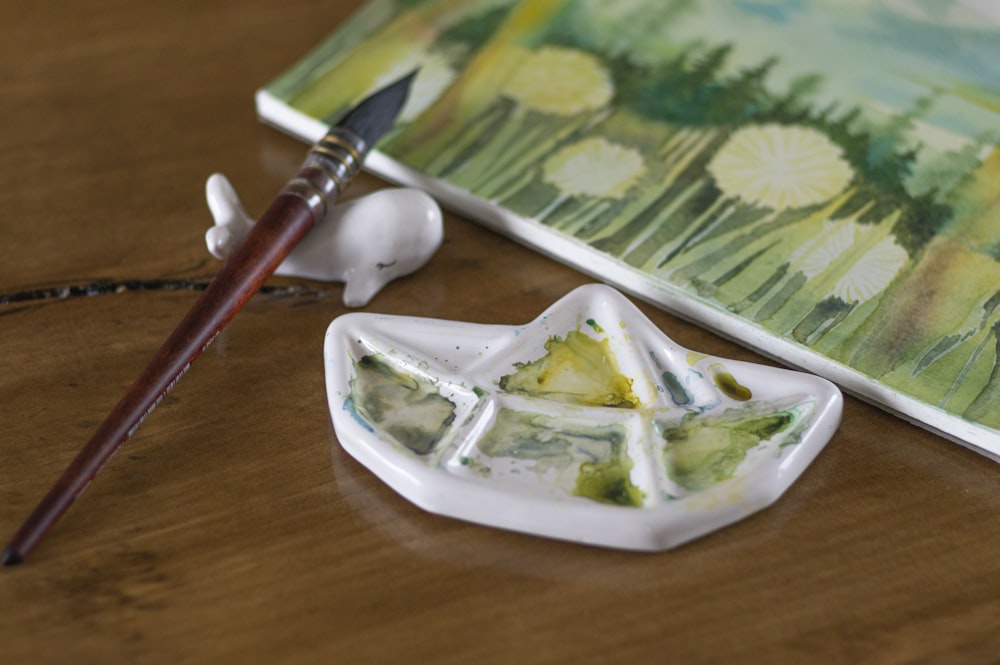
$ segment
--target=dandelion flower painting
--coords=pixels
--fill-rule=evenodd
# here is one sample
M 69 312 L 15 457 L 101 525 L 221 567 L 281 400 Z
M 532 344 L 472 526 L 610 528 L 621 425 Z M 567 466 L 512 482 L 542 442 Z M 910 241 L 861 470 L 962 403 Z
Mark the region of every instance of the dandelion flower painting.
M 609 102 L 613 94 L 612 82 L 605 69 L 596 58 L 582 51 L 561 48 L 545 47 L 528 56 L 501 90 L 503 94 L 516 100 L 527 108 L 550 114 L 565 116 L 601 108 Z
M 852 269 L 833 286 L 832 294 L 847 303 L 864 302 L 886 289 L 899 272 L 906 264 L 908 256 L 904 250 L 890 238 L 886 238 L 876 245 L 853 264 Z
M 622 0 L 370 0 L 353 21 L 258 94 L 260 116 L 312 141 L 325 127 L 302 119 L 329 118 L 374 85 L 418 64 L 422 67 L 402 121 L 381 143 L 367 165 L 386 179 L 423 188 L 474 220 L 774 357 L 828 376 L 848 390 L 1000 458 L 1000 209 L 995 198 L 1000 166 L 1000 23 L 982 2 L 940 0 L 933 11 L 911 2 L 786 2 Z
M 879 227 L 864 227 L 855 222 L 825 220 L 819 233 L 801 245 L 790 257 L 790 266 L 811 280 L 833 272 L 839 276 L 829 293 L 845 303 L 859 303 L 869 300 L 886 289 L 897 275 L 906 265 L 909 258 L 905 250 L 890 236 L 882 238 Z
M 645 171 L 644 161 L 640 153 L 634 149 L 611 143 L 605 139 L 597 137 L 585 139 L 562 149 L 547 159 L 543 165 L 544 181 L 554 186 L 566 195 L 617 198 L 622 196 L 635 184 Z
M 850 181 L 852 174 L 841 149 L 816 130 L 802 127 L 787 127 L 772 124 L 745 128 L 735 132 L 707 166 L 708 170 L 725 194 L 739 197 L 748 203 L 765 206 L 778 210 L 801 207 L 823 202 L 843 190 Z
M 811 279 L 821 274 L 854 246 L 856 235 L 856 229 L 853 224 L 825 220 L 820 232 L 800 245 L 790 256 L 791 265 Z

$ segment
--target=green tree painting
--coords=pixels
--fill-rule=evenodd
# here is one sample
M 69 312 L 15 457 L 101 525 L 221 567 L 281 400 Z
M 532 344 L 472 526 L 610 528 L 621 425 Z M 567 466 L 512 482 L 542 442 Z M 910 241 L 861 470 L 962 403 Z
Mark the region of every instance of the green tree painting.
M 393 76 L 420 65 L 416 98 L 402 124 L 379 149 L 410 169 L 485 201 L 666 288 L 861 377 L 860 381 L 906 397 L 984 432 L 985 447 L 1000 455 L 1000 136 L 1000 13 L 983 4 L 960 2 L 793 0 L 627 0 L 612 3 L 599 0 L 374 0 L 346 27 L 265 90 L 309 118 L 326 118 Z

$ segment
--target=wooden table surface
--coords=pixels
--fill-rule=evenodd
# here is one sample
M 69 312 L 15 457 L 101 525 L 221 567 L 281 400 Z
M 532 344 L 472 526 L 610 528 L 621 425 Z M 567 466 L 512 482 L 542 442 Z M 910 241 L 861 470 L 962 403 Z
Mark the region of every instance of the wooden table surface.
M 827 448 L 781 500 L 749 519 L 665 554 L 638 554 L 585 547 L 486 528 L 424 513 L 392 492 L 339 448 L 326 410 L 321 353 L 325 326 L 343 312 L 341 285 L 277 278 L 235 320 L 22 566 L 0 570 L 0 663 L 24 663 L 719 662 L 986 663 L 1000 659 L 1000 466 L 852 398 L 846 400 L 843 423 Z M 256 215 L 303 158 L 306 147 L 256 122 L 251 94 L 339 24 L 358 2 L 242 0 L 157 3 L 64 1 L 4 4 L 0 16 L 0 535 L 6 540 L 54 481 L 219 267 L 202 245 L 210 221 L 203 195 L 204 180 L 213 171 L 226 172 Z M 446 217 L 446 243 L 424 270 L 388 286 L 365 310 L 509 324 L 527 322 L 565 293 L 590 279 L 456 216 Z M 755 354 L 642 303 L 641 308 L 681 345 L 722 356 L 761 361 Z M 371 191 L 383 184 L 365 175 L 352 192 Z

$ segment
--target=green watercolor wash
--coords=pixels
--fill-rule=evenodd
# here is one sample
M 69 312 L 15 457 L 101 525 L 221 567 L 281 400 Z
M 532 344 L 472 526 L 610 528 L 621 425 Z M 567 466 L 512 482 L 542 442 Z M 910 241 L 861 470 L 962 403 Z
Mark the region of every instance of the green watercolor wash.
M 687 414 L 680 422 L 665 426 L 657 425 L 660 436 L 667 441 L 663 449 L 663 457 L 669 477 L 680 486 L 692 491 L 703 490 L 732 477 L 735 470 L 750 449 L 786 430 L 800 418 L 798 411 L 790 409 L 764 415 L 737 413 L 725 413 L 722 418 L 710 419 L 694 414 Z
M 477 386 L 472 388 L 474 393 L 477 397 L 481 398 L 487 395 L 487 392 L 483 389 Z
M 724 394 L 732 399 L 740 401 L 746 401 L 752 398 L 752 391 L 738 382 L 734 376 L 721 365 L 716 364 L 709 368 L 709 371 L 714 383 Z
M 422 377 L 414 376 L 403 372 L 378 355 L 366 355 L 354 364 L 355 375 L 351 383 L 351 398 L 356 416 L 386 434 L 402 446 L 419 455 L 427 455 L 436 448 L 456 416 L 456 405 L 441 394 L 432 382 Z
M 503 376 L 499 382 L 500 388 L 507 392 L 589 406 L 605 406 L 623 408 L 637 408 L 640 401 L 632 391 L 632 380 L 620 372 L 607 340 L 596 341 L 580 331 L 570 331 L 563 340 L 555 335 L 545 343 L 546 355 L 531 363 L 517 363 L 518 370 L 512 374 Z
M 543 414 L 501 409 L 489 431 L 477 441 L 477 447 L 488 457 L 505 457 L 536 462 L 535 470 L 542 474 L 552 469 L 562 472 L 578 469 L 572 494 L 606 504 L 636 507 L 642 504 L 643 494 L 632 482 L 629 475 L 633 464 L 626 453 L 627 427 L 617 423 L 598 425 Z

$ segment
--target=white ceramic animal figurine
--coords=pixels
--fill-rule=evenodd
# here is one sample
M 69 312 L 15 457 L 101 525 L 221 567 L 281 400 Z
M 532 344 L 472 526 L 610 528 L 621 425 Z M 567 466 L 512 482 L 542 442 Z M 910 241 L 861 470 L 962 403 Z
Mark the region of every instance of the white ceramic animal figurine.
M 362 307 L 391 280 L 412 273 L 424 265 L 441 245 L 443 237 L 442 213 L 436 202 L 426 193 L 415 189 L 398 188 L 381 190 L 363 197 L 334 206 L 309 232 L 276 270 L 276 274 L 328 281 L 345 282 L 343 301 L 347 307 Z M 206 197 L 215 225 L 206 232 L 206 243 L 211 255 L 225 260 L 246 237 L 254 223 L 245 211 L 233 187 L 225 176 L 217 173 L 210 176 L 206 183 Z

